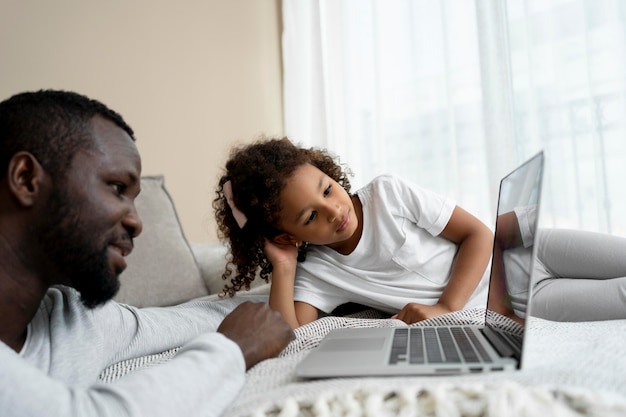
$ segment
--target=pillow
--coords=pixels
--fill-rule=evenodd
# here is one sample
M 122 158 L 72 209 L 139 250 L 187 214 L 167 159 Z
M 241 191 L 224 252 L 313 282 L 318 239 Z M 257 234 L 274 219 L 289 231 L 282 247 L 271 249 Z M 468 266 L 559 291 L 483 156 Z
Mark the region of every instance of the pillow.
M 226 282 L 222 278 L 225 268 L 228 251 L 227 247 L 221 243 L 192 243 L 191 248 L 202 276 L 204 282 L 210 294 L 217 294 L 221 293 Z
M 228 255 L 228 247 L 222 243 L 192 243 L 191 248 L 202 275 L 204 281 L 210 294 L 221 294 L 227 281 L 222 279 L 226 264 Z M 250 291 L 242 290 L 238 293 L 242 295 L 263 294 L 269 295 L 270 285 L 260 278 L 260 271 L 257 271 L 257 276 L 250 286 Z
M 120 275 L 121 287 L 115 298 L 116 301 L 139 307 L 174 305 L 195 298 L 208 295 L 208 291 L 189 245 L 184 235 L 172 200 L 165 188 L 163 176 L 146 176 L 141 179 L 141 192 L 134 203 L 143 222 L 143 232 L 134 240 L 135 246 L 133 251 L 126 259 L 129 267 Z

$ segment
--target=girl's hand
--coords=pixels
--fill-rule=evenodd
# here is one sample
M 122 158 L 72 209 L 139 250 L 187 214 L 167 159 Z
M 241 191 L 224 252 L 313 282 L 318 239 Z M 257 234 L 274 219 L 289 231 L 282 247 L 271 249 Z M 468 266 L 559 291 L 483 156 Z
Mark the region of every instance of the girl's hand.
M 318 312 L 316 308 L 307 303 L 294 301 L 294 286 L 297 263 L 298 250 L 295 245 L 282 245 L 265 239 L 264 252 L 272 265 L 272 275 L 269 299 L 269 306 L 274 310 L 278 311 L 293 330 L 301 325 L 314 321 L 318 318 Z
M 442 304 L 426 305 L 415 303 L 409 303 L 397 314 L 391 317 L 393 319 L 398 319 L 403 321 L 408 324 L 410 324 L 448 313 L 452 311 L 450 308 Z
M 293 266 L 297 263 L 298 249 L 293 245 L 281 245 L 273 242 L 265 238 L 264 252 L 270 262 L 274 268 L 281 266 Z

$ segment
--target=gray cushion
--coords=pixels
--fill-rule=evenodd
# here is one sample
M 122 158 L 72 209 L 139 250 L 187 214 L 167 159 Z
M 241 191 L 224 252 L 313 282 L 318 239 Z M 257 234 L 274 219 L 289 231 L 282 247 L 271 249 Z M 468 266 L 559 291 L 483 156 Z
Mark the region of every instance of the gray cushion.
M 228 252 L 227 247 L 220 243 L 192 243 L 191 248 L 206 286 L 210 294 L 217 294 L 221 293 L 226 282 L 221 278 L 225 271 L 226 259 Z
M 121 275 L 121 288 L 115 299 L 120 302 L 140 307 L 172 305 L 209 294 L 189 245 L 184 235 L 172 200 L 164 185 L 163 176 L 148 176 L 141 179 L 141 192 L 136 201 L 136 206 L 143 223 L 143 232 L 135 240 L 135 247 L 132 253 L 127 257 L 128 267 Z

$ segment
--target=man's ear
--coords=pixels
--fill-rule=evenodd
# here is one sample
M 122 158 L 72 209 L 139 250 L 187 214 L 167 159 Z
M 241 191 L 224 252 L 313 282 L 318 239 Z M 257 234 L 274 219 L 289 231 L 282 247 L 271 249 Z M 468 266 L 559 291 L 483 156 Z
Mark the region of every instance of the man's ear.
M 24 206 L 28 207 L 32 206 L 41 192 L 41 188 L 46 177 L 45 171 L 34 155 L 26 151 L 22 151 L 15 154 L 9 161 L 7 176 L 7 180 L 9 189 L 17 201 Z
M 287 233 L 283 233 L 271 239 L 273 242 L 280 245 L 293 246 L 298 242 L 293 236 Z

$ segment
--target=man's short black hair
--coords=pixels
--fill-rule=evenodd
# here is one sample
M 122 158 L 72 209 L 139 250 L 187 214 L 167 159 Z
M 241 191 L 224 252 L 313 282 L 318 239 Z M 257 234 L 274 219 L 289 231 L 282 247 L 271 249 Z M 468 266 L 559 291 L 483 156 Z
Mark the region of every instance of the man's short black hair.
M 47 172 L 55 179 L 63 178 L 72 159 L 78 151 L 92 148 L 94 144 L 89 140 L 92 129 L 91 121 L 94 116 L 99 115 L 113 122 L 135 140 L 133 131 L 119 114 L 100 102 L 74 92 L 55 90 L 40 90 L 17 94 L 0 103 L 0 178 L 6 175 L 9 160 L 18 152 L 25 151 L 32 153 Z

